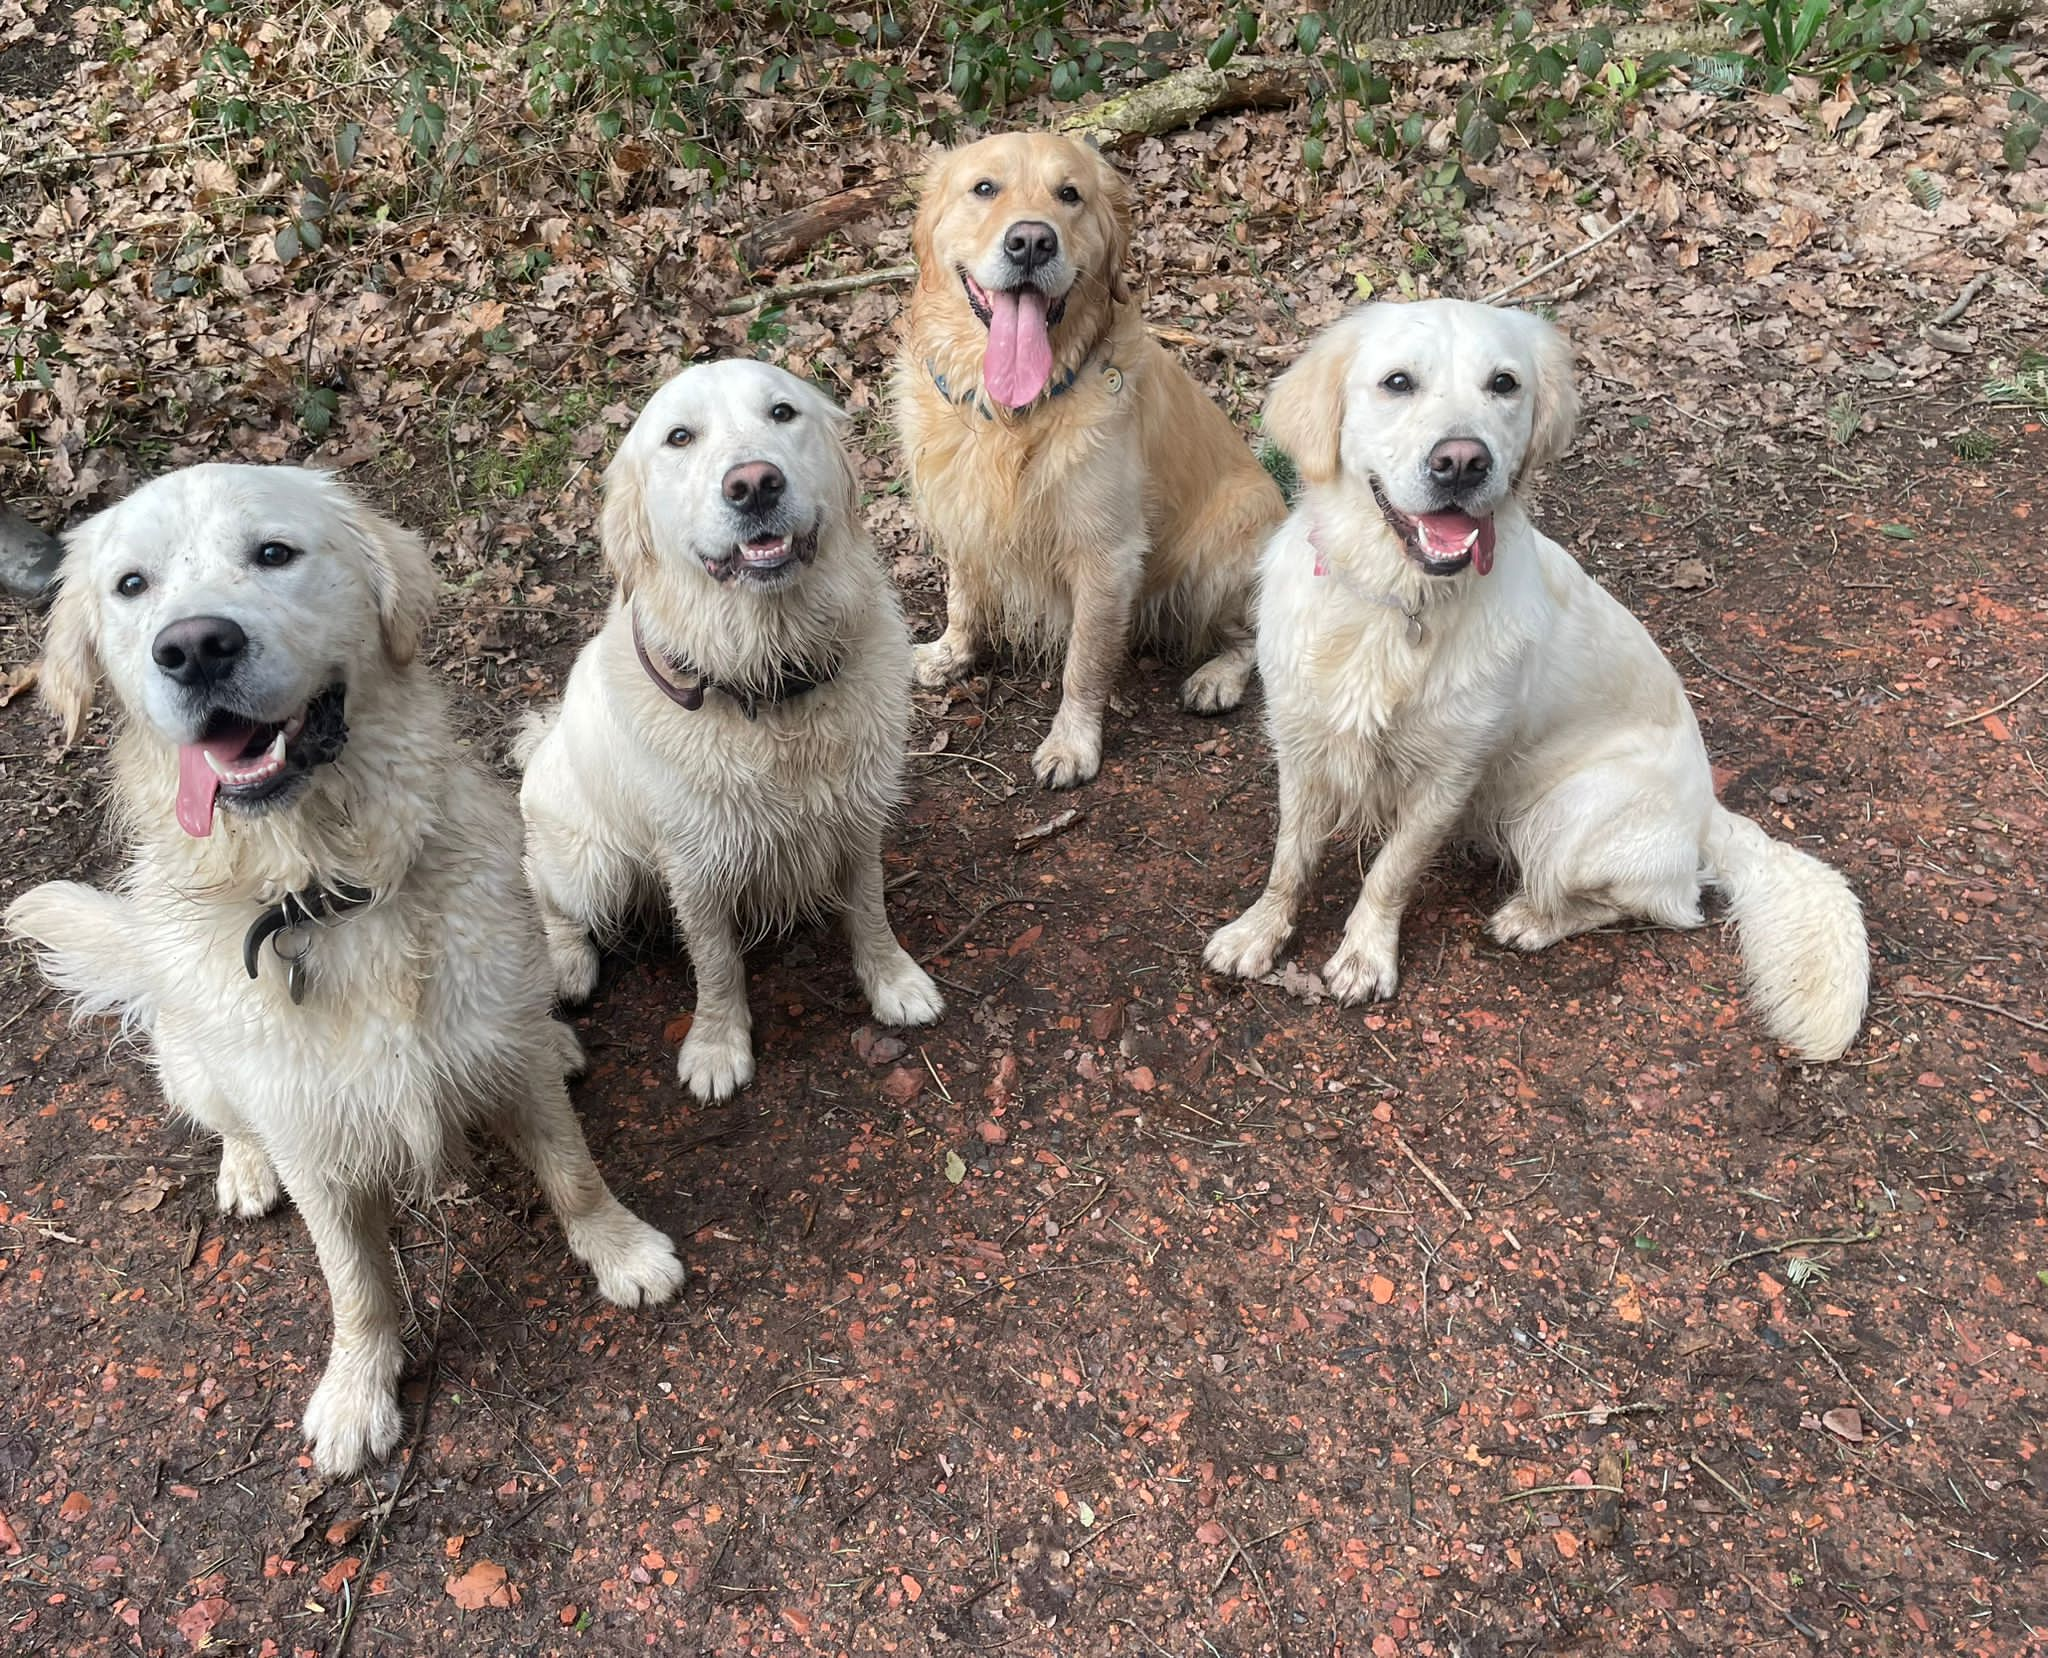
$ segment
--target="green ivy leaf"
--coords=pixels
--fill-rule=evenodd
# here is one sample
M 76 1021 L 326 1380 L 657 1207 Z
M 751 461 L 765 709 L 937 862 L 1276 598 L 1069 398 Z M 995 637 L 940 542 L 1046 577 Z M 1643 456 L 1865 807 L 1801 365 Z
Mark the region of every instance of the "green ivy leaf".
M 288 264 L 298 258 L 302 249 L 301 238 L 296 224 L 287 224 L 276 233 L 275 249 L 281 263 Z
M 1209 48 L 1206 55 L 1207 66 L 1215 70 L 1222 69 L 1236 53 L 1240 42 L 1237 26 L 1233 24 L 1225 30 Z

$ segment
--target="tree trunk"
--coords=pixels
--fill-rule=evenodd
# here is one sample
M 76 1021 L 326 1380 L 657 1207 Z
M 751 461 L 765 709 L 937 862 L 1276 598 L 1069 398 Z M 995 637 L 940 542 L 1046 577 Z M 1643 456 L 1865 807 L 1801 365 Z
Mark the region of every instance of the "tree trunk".
M 1340 39 L 1355 41 L 1390 38 L 1421 29 L 1441 29 L 1460 21 L 1472 21 L 1499 8 L 1480 0 L 1335 0 L 1326 13 Z

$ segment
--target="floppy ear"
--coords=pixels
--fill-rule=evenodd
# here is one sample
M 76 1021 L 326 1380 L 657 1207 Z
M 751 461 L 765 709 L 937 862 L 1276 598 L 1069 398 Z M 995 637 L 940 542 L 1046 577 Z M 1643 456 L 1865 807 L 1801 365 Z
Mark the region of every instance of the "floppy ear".
M 631 597 L 639 573 L 652 568 L 655 559 L 645 505 L 642 463 L 634 447 L 632 431 L 604 473 L 600 535 L 602 556 L 619 582 L 621 597 Z
M 1117 303 L 1129 302 L 1132 292 L 1125 267 L 1128 261 L 1131 236 L 1132 194 L 1130 183 L 1120 171 L 1098 153 L 1096 157 L 1101 195 L 1107 206 L 1108 234 L 1106 259 L 1108 263 L 1108 287 L 1111 299 Z
M 918 183 L 917 204 L 911 235 L 913 257 L 918 269 L 918 288 L 926 289 L 944 285 L 935 268 L 934 243 L 939 206 L 943 196 L 943 181 L 947 173 L 950 152 L 936 148 L 930 154 Z
M 843 486 L 847 524 L 858 527 L 860 491 L 857 471 L 849 443 L 853 424 L 851 414 L 823 389 L 808 381 L 800 381 L 805 407 L 822 421 L 831 439 Z
M 1337 478 L 1341 462 L 1340 443 L 1345 401 L 1345 383 L 1356 347 L 1356 313 L 1325 330 L 1270 389 L 1262 420 L 1264 434 L 1292 459 L 1303 482 L 1323 485 Z
M 421 538 L 368 506 L 343 484 L 332 482 L 341 501 L 347 530 L 364 559 L 377 609 L 382 642 L 390 659 L 400 667 L 410 663 L 418 654 L 436 602 L 438 583 L 432 560 Z
M 60 569 L 57 597 L 52 604 L 39 667 L 39 688 L 42 701 L 61 719 L 66 743 L 76 742 L 90 713 L 101 672 L 97 648 L 99 617 L 97 596 L 88 585 L 85 554 L 79 536 L 67 538 L 67 554 Z
M 1563 333 L 1547 320 L 1528 313 L 1519 313 L 1534 354 L 1533 419 L 1530 447 L 1524 462 L 1524 470 L 1551 464 L 1569 451 L 1575 433 L 1580 407 L 1571 347 Z

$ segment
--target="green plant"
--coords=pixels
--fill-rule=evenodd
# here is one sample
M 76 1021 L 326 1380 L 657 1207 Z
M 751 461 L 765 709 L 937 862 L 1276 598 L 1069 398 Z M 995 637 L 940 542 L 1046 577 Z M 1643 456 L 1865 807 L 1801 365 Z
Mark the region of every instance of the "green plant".
M 2013 373 L 1991 377 L 1985 382 L 1982 395 L 1988 403 L 2037 410 L 2048 410 L 2048 352 L 2030 349 L 2022 352 Z
M 948 86 L 970 116 L 999 111 L 1040 85 L 1056 99 L 1070 101 L 1104 88 L 1106 74 L 1114 71 L 1133 72 L 1154 80 L 1171 66 L 1171 56 L 1183 43 L 1174 31 L 1153 31 L 1137 42 L 1114 38 L 1089 40 L 1068 26 L 1066 0 L 1006 0 L 993 6 L 947 4 L 940 34 L 949 46 Z M 1212 62 L 1220 67 L 1240 43 L 1249 44 L 1257 34 L 1256 13 L 1241 9 L 1210 50 Z
M 1933 33 L 1925 0 L 1851 0 L 1845 4 L 1827 0 L 1735 0 L 1710 7 L 1739 36 L 1756 35 L 1759 49 L 1752 56 L 1766 91 L 1782 91 L 1795 73 L 1845 79 L 1858 86 L 1884 83 L 1913 61 Z
M 2028 86 L 2020 77 L 2013 63 L 2013 47 L 1979 42 L 1965 55 L 1964 74 L 1986 73 L 2008 84 L 2008 106 L 2014 116 L 2004 130 L 2002 146 L 2004 165 L 2014 172 L 2026 166 L 2048 127 L 2048 100 Z

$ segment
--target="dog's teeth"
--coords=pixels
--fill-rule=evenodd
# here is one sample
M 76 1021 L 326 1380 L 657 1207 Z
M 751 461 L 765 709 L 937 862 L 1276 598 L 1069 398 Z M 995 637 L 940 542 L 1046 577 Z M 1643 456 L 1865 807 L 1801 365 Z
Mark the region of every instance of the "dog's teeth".
M 218 778 L 227 779 L 232 775 L 229 771 L 216 757 L 211 750 L 203 750 L 204 756 L 208 765 Z
M 287 737 L 284 730 L 280 729 L 267 752 L 267 759 L 272 765 L 282 766 L 286 757 Z
M 1463 550 L 1468 552 L 1474 549 L 1480 532 L 1475 528 L 1468 536 L 1463 545 Z

